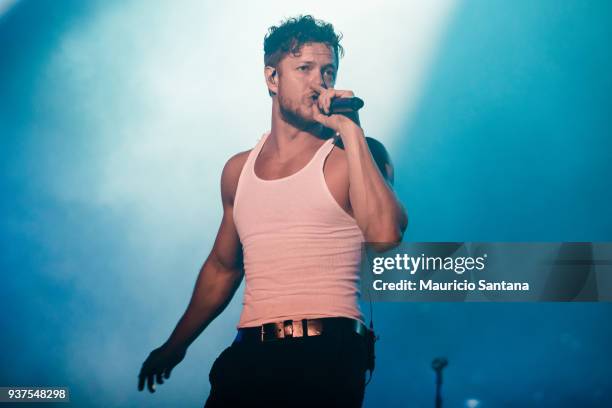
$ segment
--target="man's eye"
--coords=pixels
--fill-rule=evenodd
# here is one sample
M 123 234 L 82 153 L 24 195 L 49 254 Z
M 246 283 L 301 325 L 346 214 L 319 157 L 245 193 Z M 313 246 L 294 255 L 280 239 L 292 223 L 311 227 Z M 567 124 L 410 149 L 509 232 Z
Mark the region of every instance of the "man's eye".
M 302 66 L 298 67 L 298 70 L 304 70 L 308 69 L 308 66 Z

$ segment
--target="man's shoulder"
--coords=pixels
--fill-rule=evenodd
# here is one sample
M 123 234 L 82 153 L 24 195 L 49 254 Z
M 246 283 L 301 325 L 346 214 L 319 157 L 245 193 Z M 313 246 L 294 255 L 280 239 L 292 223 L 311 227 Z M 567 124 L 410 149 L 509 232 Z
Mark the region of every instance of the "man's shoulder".
M 390 156 L 388 152 L 383 143 L 371 137 L 366 137 L 366 141 L 369 149 L 375 162 L 381 173 L 390 185 L 393 185 L 394 179 L 394 171 Z
M 248 157 L 252 149 L 251 149 L 235 154 L 227 160 L 223 169 L 221 177 L 221 186 L 223 198 L 232 202 L 236 191 L 240 175 Z
M 366 135 L 365 139 L 373 158 L 379 169 L 385 178 L 393 184 L 393 168 L 389 154 L 382 142 L 381 142 L 374 138 Z M 345 156 L 344 149 L 341 139 L 337 139 L 335 144 L 339 147 L 342 155 Z
M 243 151 L 235 154 L 227 160 L 226 165 L 225 163 L 224 172 L 227 168 L 228 171 L 236 171 L 237 169 L 239 173 L 242 169 L 252 149 L 248 149 L 250 150 Z
M 369 148 L 373 155 L 388 155 L 387 151 L 383 143 L 372 137 L 368 136 L 365 137 L 365 138 Z

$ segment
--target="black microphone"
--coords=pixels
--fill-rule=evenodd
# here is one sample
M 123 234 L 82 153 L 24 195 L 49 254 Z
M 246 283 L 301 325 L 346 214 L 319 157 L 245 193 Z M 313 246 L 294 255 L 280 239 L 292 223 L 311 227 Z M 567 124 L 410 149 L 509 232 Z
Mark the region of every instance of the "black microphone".
M 345 113 L 356 112 L 364 106 L 364 101 L 357 97 L 350 97 L 346 98 L 338 98 L 332 99 L 330 106 L 330 114 Z

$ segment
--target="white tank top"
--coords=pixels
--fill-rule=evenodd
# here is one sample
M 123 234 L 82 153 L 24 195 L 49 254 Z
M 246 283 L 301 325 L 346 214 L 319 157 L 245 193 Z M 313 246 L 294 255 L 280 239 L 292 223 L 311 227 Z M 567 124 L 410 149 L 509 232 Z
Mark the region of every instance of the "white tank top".
M 237 327 L 252 327 L 268 322 L 299 319 L 342 316 L 364 321 L 358 302 L 359 296 L 359 268 L 363 235 L 355 220 L 340 207 L 327 187 L 323 172 L 324 161 L 334 147 L 333 139 L 326 140 L 307 165 L 296 173 L 280 179 L 264 180 L 255 175 L 254 162 L 271 132 L 266 132 L 250 153 L 240 175 L 233 207 L 233 217 L 243 248 L 246 285 L 241 316 Z

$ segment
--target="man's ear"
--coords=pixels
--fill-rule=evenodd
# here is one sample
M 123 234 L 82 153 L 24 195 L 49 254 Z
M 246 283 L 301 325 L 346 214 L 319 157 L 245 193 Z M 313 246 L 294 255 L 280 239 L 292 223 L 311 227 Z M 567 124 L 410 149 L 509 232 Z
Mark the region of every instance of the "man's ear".
M 264 73 L 268 89 L 271 96 L 276 94 L 278 89 L 278 72 L 276 68 L 271 66 L 265 66 Z

